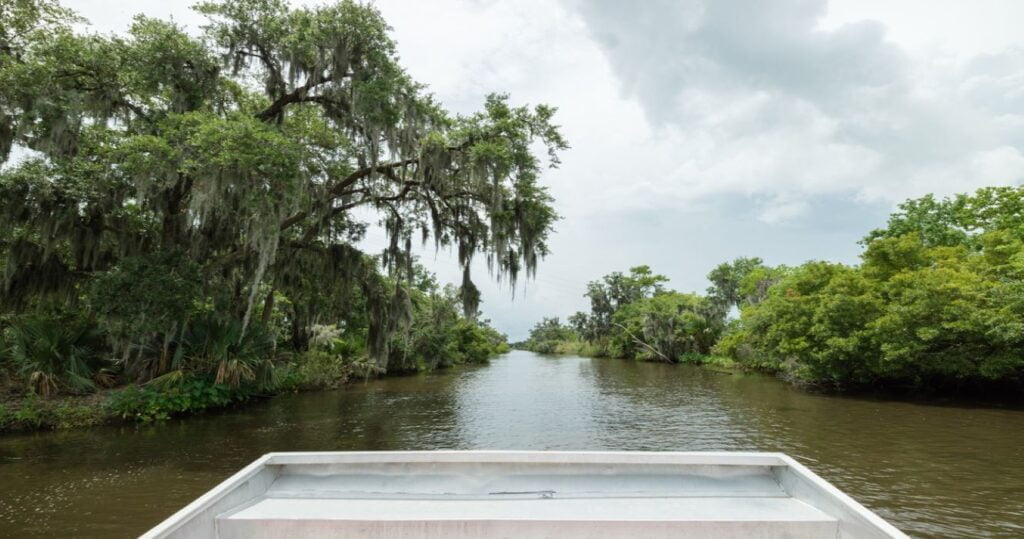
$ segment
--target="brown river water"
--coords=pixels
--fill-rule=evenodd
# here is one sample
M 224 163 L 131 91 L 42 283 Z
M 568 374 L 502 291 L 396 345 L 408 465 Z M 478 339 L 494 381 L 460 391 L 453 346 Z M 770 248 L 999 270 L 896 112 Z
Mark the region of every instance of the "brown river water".
M 786 452 L 914 537 L 1024 537 L 1024 410 L 962 405 L 942 405 L 812 394 L 761 375 L 725 374 L 699 368 L 573 357 L 547 357 L 516 351 L 492 361 L 488 366 L 461 368 L 433 374 L 375 380 L 331 392 L 288 395 L 223 412 L 139 427 L 103 427 L 73 431 L 0 437 L 0 537 L 127 537 L 144 531 L 265 452 L 299 450 L 413 450 L 460 449 L 607 450 L 758 450 Z

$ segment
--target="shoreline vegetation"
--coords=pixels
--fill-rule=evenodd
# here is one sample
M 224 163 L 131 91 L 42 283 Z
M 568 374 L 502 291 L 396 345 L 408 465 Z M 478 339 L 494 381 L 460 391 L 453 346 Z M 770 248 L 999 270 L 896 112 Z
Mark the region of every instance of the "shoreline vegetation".
M 243 335 L 238 320 L 199 317 L 190 321 L 190 328 L 176 345 L 182 351 L 177 368 L 142 382 L 126 377 L 116 360 L 103 359 L 111 351 L 98 321 L 80 318 L 81 313 L 0 317 L 0 433 L 61 429 L 121 423 L 150 423 L 232 406 L 285 393 L 339 389 L 353 380 L 433 371 L 463 364 L 480 364 L 510 350 L 506 337 L 477 316 L 464 316 L 455 286 L 440 287 L 432 275 L 416 265 L 416 279 L 409 289 L 410 316 L 405 325 L 389 337 L 388 349 L 390 368 L 383 368 L 368 353 L 369 328 L 356 317 L 347 318 L 342 326 L 313 324 L 304 350 L 292 349 L 283 326 L 274 331 L 256 325 Z M 278 305 L 286 305 L 285 297 L 278 297 Z
M 491 359 L 510 350 L 507 344 L 500 343 L 489 350 L 486 357 L 477 357 L 468 361 L 415 370 L 378 372 L 366 360 L 348 362 L 328 356 L 312 361 L 316 366 L 291 373 L 276 387 L 258 389 L 251 387 L 232 388 L 200 378 L 179 382 L 168 388 L 162 388 L 133 385 L 98 390 L 92 393 L 77 395 L 62 395 L 46 398 L 30 393 L 7 396 L 7 400 L 0 400 L 0 435 L 81 428 L 105 425 L 145 424 L 222 410 L 252 402 L 290 393 L 342 390 L 346 385 L 368 379 L 441 370 L 464 364 L 484 364 Z
M 709 364 L 777 375 L 794 384 L 835 392 L 863 392 L 940 397 L 955 395 L 1020 401 L 1024 391 L 1024 187 L 992 187 L 940 200 L 930 195 L 903 203 L 883 228 L 872 231 L 860 242 L 865 247 L 858 266 L 815 260 L 794 267 L 766 265 L 760 258 L 739 258 L 715 267 L 707 277 L 711 283 L 705 295 L 680 293 L 666 288 L 667 278 L 642 265 L 625 274 L 618 271 L 588 284 L 584 295 L 591 301 L 591 311 L 574 313 L 565 323 L 549 317 L 534 325 L 527 340 L 512 347 L 548 354 L 571 353 L 580 355 L 675 363 Z
M 280 0 L 213 0 L 192 7 L 208 20 L 196 36 L 173 21 L 137 15 L 126 34 L 98 34 L 56 0 L 24 0 L 5 10 L 0 28 L 0 430 L 71 427 L 117 420 L 152 421 L 217 408 L 280 392 L 338 387 L 349 378 L 438 369 L 461 363 L 480 363 L 508 348 L 505 337 L 479 316 L 480 295 L 469 269 L 483 258 L 493 278 L 511 284 L 536 270 L 558 217 L 540 177 L 567 147 L 549 105 L 515 105 L 507 94 L 488 94 L 477 113 L 447 112 L 401 65 L 388 25 L 374 5 L 349 0 L 295 9 Z M 415 261 L 413 243 L 458 252 L 459 284 L 443 286 Z M 371 226 L 383 235 L 384 249 L 370 254 L 360 248 Z
M 410 288 L 411 316 L 404 328 L 389 337 L 390 369 L 383 368 L 368 354 L 368 328 L 348 319 L 349 326 L 312 325 L 305 350 L 291 350 L 282 328 L 270 332 L 257 327 L 242 336 L 237 321 L 212 318 L 191 320 L 191 328 L 177 345 L 186 350 L 178 361 L 183 366 L 141 383 L 125 377 L 115 361 L 102 359 L 109 350 L 98 324 L 68 315 L 62 317 L 33 315 L 4 318 L 0 340 L 0 433 L 81 427 L 122 422 L 148 423 L 223 408 L 284 393 L 337 389 L 354 380 L 443 369 L 462 364 L 481 364 L 510 350 L 506 336 L 491 327 L 489 321 L 463 315 L 455 286 L 439 287 L 433 277 L 417 265 L 417 283 Z

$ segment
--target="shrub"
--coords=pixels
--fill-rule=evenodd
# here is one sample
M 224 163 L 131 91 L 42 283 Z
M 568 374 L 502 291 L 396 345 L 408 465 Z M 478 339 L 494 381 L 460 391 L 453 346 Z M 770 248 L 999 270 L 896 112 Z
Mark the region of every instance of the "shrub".
M 342 356 L 323 349 L 314 349 L 298 356 L 296 369 L 299 387 L 303 389 L 333 389 L 339 387 L 349 379 L 351 372 Z
M 265 328 L 258 324 L 250 324 L 246 329 L 240 320 L 208 314 L 192 322 L 179 346 L 176 363 L 179 369 L 212 375 L 215 383 L 237 388 L 246 385 L 254 385 L 264 390 L 276 386 L 280 379 L 275 371 L 277 355 L 275 337 Z
M 94 390 L 96 386 L 95 378 L 103 364 L 99 352 L 102 348 L 102 335 L 94 325 L 83 320 L 37 315 L 21 317 L 8 328 L 6 355 L 15 366 L 30 392 L 47 397 L 63 392 L 82 393 Z
M 52 422 L 52 418 L 48 417 L 48 412 L 38 397 L 34 395 L 30 395 L 23 400 L 19 408 L 11 410 L 10 415 L 10 425 L 14 428 L 22 428 L 37 429 Z
M 249 398 L 255 393 L 251 389 L 241 388 L 233 388 L 215 382 L 209 378 L 186 376 L 178 379 L 173 383 L 152 384 L 144 386 L 132 386 L 113 393 L 106 403 L 106 408 L 112 413 L 124 419 L 131 419 L 142 422 L 165 420 L 177 414 L 202 411 L 213 408 L 220 408 Z
M 123 258 L 112 269 L 95 275 L 87 290 L 88 303 L 95 312 L 114 345 L 116 355 L 125 359 L 127 372 L 142 379 L 153 377 L 167 370 L 171 352 L 169 344 L 180 336 L 182 326 L 195 309 L 195 305 L 200 299 L 201 277 L 199 266 L 183 252 L 160 252 Z

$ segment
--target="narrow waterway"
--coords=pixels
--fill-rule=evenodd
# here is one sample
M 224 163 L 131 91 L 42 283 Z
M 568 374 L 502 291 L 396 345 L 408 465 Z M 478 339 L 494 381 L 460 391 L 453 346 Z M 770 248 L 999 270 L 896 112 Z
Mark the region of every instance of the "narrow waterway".
M 718 373 L 698 368 L 571 357 L 546 357 L 515 351 L 483 366 L 425 375 L 371 381 L 334 392 L 290 395 L 230 411 L 145 427 L 96 428 L 77 431 L 0 437 L 0 536 L 112 537 L 139 534 L 264 452 L 298 450 L 568 449 L 585 450 L 758 450 L 787 452 L 913 536 L 933 537 L 1024 536 L 1024 411 L 980 407 L 946 406 L 818 395 L 798 390 L 765 376 Z

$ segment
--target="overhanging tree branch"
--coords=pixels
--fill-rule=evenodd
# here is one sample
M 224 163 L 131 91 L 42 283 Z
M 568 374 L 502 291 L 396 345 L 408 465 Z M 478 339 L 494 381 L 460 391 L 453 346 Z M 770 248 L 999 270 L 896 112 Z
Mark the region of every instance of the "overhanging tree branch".
M 386 173 L 389 171 L 419 163 L 419 157 L 395 162 L 362 168 L 348 175 L 329 190 L 326 202 L 330 202 L 340 198 L 349 192 L 346 190 L 360 180 L 369 176 L 374 172 Z M 281 232 L 286 230 L 298 223 L 302 221 L 309 216 L 309 211 L 303 210 L 290 216 L 283 221 L 280 227 Z

